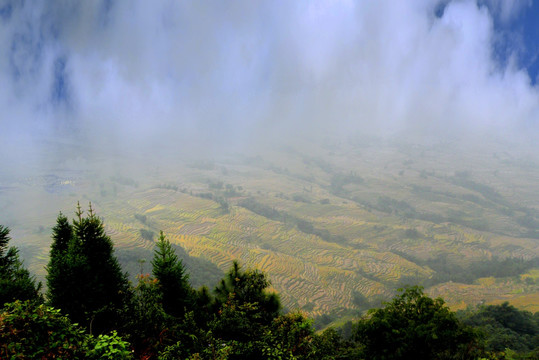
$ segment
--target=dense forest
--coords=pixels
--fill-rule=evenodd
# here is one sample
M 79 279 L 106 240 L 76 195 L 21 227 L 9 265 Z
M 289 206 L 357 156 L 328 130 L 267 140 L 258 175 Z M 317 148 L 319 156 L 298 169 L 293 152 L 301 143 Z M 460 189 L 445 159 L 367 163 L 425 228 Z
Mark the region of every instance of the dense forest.
M 105 232 L 103 223 L 90 206 L 86 213 L 78 206 L 74 220 L 60 214 L 53 229 L 45 291 L 24 266 L 15 247 L 9 245 L 9 228 L 0 225 L 0 324 L 0 359 L 346 359 L 539 359 L 539 314 L 519 310 L 507 303 L 500 305 L 483 305 L 453 313 L 440 298 L 432 299 L 419 286 L 406 286 L 379 308 L 374 308 L 354 321 L 316 331 L 312 320 L 299 311 L 283 311 L 278 294 L 270 291 L 270 278 L 256 269 L 244 269 L 236 261 L 212 291 L 205 286 L 194 290 L 184 265 L 162 231 L 155 245 L 150 274 L 139 274 L 134 283 L 129 281 L 114 252 L 113 242 Z M 240 205 L 261 212 L 271 212 L 271 216 L 284 217 L 295 223 L 297 219 L 248 200 Z M 335 179 L 336 188 L 356 179 Z M 298 224 L 313 232 L 320 231 L 309 224 Z M 523 263 L 519 266 L 536 265 Z

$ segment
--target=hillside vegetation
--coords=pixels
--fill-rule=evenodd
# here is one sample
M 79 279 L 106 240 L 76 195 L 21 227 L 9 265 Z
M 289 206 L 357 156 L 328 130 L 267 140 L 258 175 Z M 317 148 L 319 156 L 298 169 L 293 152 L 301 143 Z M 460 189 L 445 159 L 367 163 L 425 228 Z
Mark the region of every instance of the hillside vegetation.
M 539 240 L 539 166 L 533 154 L 520 147 L 501 145 L 478 147 L 449 143 L 418 146 L 402 143 L 353 138 L 348 140 L 303 144 L 250 154 L 217 157 L 196 161 L 173 156 L 159 160 L 141 157 L 133 165 L 125 159 L 89 158 L 75 170 L 67 161 L 55 165 L 54 170 L 42 170 L 41 177 L 15 178 L 3 177 L 0 184 L 0 210 L 7 225 L 14 229 L 13 238 L 31 271 L 42 277 L 47 260 L 51 226 L 59 209 L 69 214 L 78 199 L 91 201 L 105 221 L 107 232 L 115 242 L 120 262 L 134 279 L 137 274 L 147 272 L 154 243 L 160 230 L 165 232 L 192 275 L 191 280 L 195 286 L 215 284 L 236 258 L 246 266 L 267 272 L 286 309 L 299 309 L 316 318 L 321 326 L 340 316 L 349 315 L 353 317 L 393 296 L 397 288 L 407 284 L 421 284 L 431 296 L 442 296 L 453 309 L 485 302 L 517 301 L 520 307 L 533 311 L 539 310 L 536 299 L 539 294 L 538 272 Z
M 46 268 L 47 293 L 45 297 L 39 293 L 40 286 L 24 267 L 17 255 L 17 248 L 10 245 L 9 228 L 0 227 L 0 359 L 160 359 L 222 359 L 287 359 L 291 360 L 356 359 L 490 359 L 495 360 L 536 359 L 539 354 L 539 327 L 538 314 L 519 310 L 508 304 L 484 306 L 454 314 L 440 298 L 432 299 L 416 286 L 399 289 L 399 294 L 379 308 L 374 308 L 355 322 L 348 321 L 343 326 L 316 333 L 311 320 L 299 311 L 283 312 L 278 294 L 269 290 L 270 281 L 265 273 L 252 269 L 244 269 L 236 261 L 213 290 L 203 287 L 196 291 L 189 282 L 189 275 L 170 242 L 162 231 L 155 246 L 151 263 L 151 274 L 139 275 L 136 284 L 129 283 L 114 254 L 112 241 L 105 233 L 103 223 L 90 205 L 87 214 L 77 205 L 76 217 L 71 221 L 60 213 L 53 228 L 49 262 Z

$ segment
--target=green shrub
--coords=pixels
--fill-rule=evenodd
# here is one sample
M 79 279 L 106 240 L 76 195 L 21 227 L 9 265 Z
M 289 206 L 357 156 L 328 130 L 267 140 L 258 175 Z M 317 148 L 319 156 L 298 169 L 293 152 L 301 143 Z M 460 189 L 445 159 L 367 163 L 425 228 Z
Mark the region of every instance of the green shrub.
M 94 344 L 93 348 L 88 351 L 88 358 L 97 360 L 100 359 L 107 359 L 116 360 L 131 359 L 133 358 L 132 353 L 129 348 L 129 343 L 125 341 L 118 335 L 116 331 L 112 331 L 111 335 L 100 335 L 94 340 Z
M 0 315 L 0 352 L 0 359 L 54 359 L 58 358 L 69 359 L 85 359 L 89 339 L 77 324 L 72 324 L 68 318 L 60 313 L 60 310 L 44 305 L 36 305 L 29 301 L 24 302 L 17 301 L 6 304 Z

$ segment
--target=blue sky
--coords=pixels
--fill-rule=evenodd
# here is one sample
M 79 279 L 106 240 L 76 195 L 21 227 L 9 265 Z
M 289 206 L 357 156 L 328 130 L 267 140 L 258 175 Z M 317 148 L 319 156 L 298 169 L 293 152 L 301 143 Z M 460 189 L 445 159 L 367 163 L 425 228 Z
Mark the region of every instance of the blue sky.
M 522 55 L 521 65 L 526 68 L 533 83 L 535 86 L 537 84 L 539 72 L 539 1 L 535 1 L 531 3 L 530 7 L 524 10 L 511 24 L 511 29 L 519 34 L 522 34 L 524 46 L 524 51 Z
M 494 47 L 498 59 L 504 66 L 512 55 L 518 56 L 518 66 L 526 70 L 533 85 L 538 82 L 539 67 L 539 1 L 513 1 L 515 8 L 512 13 L 506 14 L 502 14 L 500 2 L 491 2 L 487 1 L 484 6 L 488 6 L 493 16 L 493 21 L 495 29 L 498 33 L 498 40 Z
M 155 147 L 163 143 L 196 143 L 205 149 L 233 148 L 258 141 L 302 134 L 347 134 L 358 131 L 390 136 L 409 134 L 421 136 L 476 133 L 528 135 L 536 133 L 539 113 L 538 73 L 539 69 L 539 1 L 521 0 L 379 0 L 255 1 L 98 1 L 20 1 L 0 0 L 0 104 L 2 108 L 0 141 L 11 146 L 33 145 L 39 139 L 88 142 L 96 147 L 127 151 Z

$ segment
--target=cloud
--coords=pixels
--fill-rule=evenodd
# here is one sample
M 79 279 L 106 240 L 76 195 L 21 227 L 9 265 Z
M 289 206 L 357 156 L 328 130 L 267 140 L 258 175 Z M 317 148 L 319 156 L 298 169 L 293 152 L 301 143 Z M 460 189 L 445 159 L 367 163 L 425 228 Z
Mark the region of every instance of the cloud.
M 525 9 L 532 5 L 532 0 L 517 0 L 519 1 L 511 0 L 484 0 L 483 2 L 488 6 L 492 14 L 500 19 L 500 21 L 505 23 L 510 21 L 514 19 Z
M 510 49 L 505 62 L 498 61 L 495 50 L 496 39 L 499 35 L 496 20 L 508 21 L 517 17 L 529 3 L 497 0 L 481 1 L 341 1 L 335 0 L 304 2 L 274 1 L 253 2 L 101 1 L 66 1 L 47 2 L 3 1 L 0 6 L 0 46 L 5 50 L 0 55 L 0 105 L 3 109 L 1 138 L 11 143 L 33 144 L 38 139 L 55 139 L 84 142 L 96 149 L 129 152 L 158 148 L 166 144 L 198 151 L 235 148 L 264 139 L 302 134 L 349 133 L 355 131 L 368 131 L 383 134 L 438 134 L 494 131 L 503 133 L 533 126 L 538 114 L 539 94 Z

